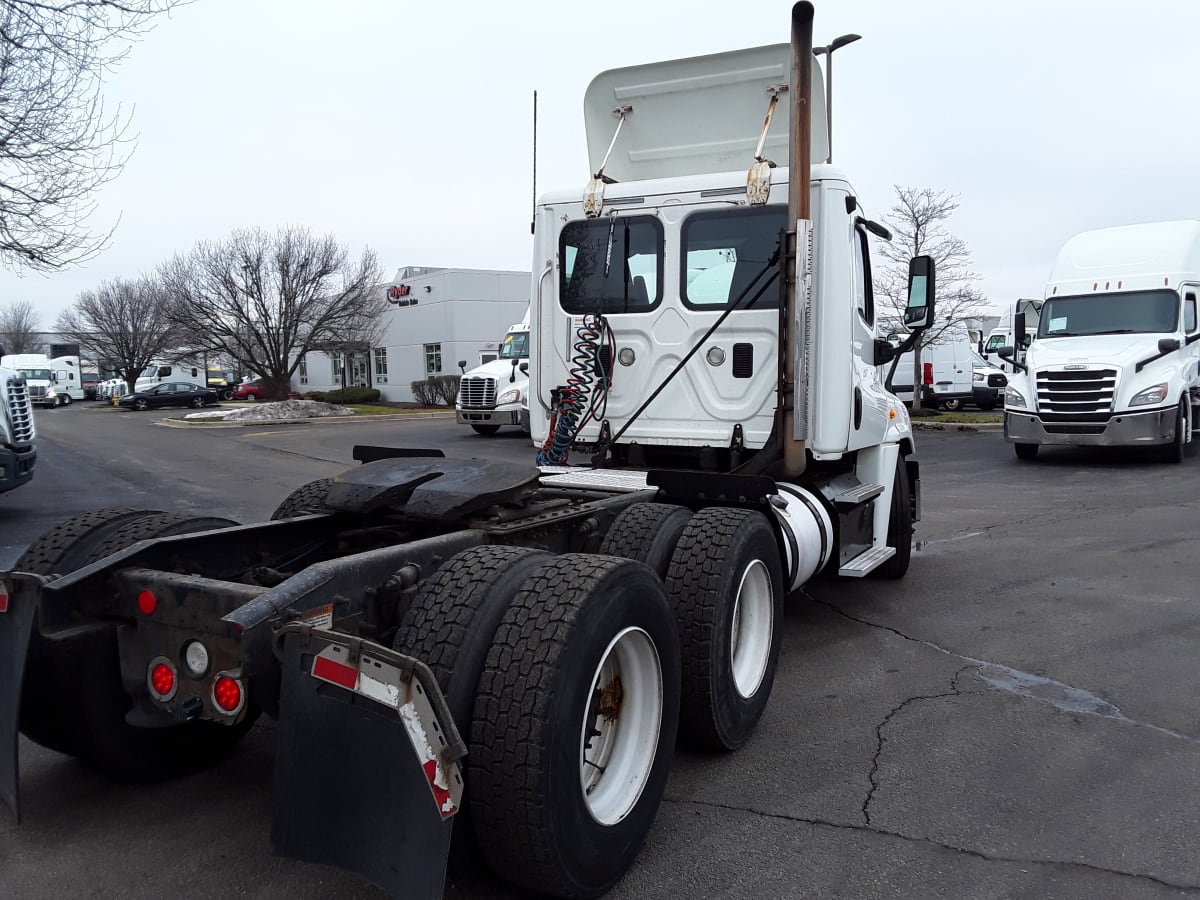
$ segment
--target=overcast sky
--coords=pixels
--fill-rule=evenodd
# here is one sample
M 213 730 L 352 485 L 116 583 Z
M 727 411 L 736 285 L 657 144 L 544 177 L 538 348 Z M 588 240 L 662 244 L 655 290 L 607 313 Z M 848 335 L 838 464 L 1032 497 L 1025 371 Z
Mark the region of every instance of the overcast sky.
M 45 328 L 83 290 L 114 276 L 133 277 L 202 239 L 221 238 L 237 227 L 303 224 L 320 234 L 332 233 L 356 252 L 369 245 L 390 275 L 403 265 L 529 270 L 530 264 L 532 91 L 539 95 L 538 191 L 584 185 L 589 176 L 582 122 L 582 95 L 593 74 L 620 66 L 788 41 L 790 3 L 632 0 L 419 3 L 403 0 L 197 0 L 160 23 L 137 45 L 107 87 L 106 100 L 132 111 L 139 144 L 125 172 L 101 193 L 94 228 L 118 227 L 109 249 L 91 263 L 50 276 L 0 272 L 0 302 L 33 299 Z M 892 205 L 895 184 L 958 193 L 960 208 L 947 224 L 970 246 L 983 291 L 994 305 L 1040 295 L 1058 246 L 1078 230 L 1137 222 L 1200 217 L 1200 97 L 1200 3 L 1185 0 L 1118 3 L 1101 0 L 1018 0 L 988 4 L 946 0 L 816 0 L 815 44 L 852 31 L 864 39 L 835 53 L 833 159 L 847 170 L 870 216 L 880 219 Z

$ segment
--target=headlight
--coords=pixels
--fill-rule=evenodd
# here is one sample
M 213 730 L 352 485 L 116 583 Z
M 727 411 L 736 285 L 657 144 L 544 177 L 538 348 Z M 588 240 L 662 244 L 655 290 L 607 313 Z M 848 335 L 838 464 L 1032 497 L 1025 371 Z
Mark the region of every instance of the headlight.
M 1004 397 L 1004 403 L 1007 408 L 1027 408 L 1026 402 L 1022 394 L 1010 386 L 1005 388 Z
M 977 373 L 973 373 L 973 382 L 982 384 L 986 382 L 987 376 L 982 373 L 975 372 Z
M 53 388 L 48 388 L 46 392 L 46 396 L 51 398 L 57 396 L 57 391 Z
M 510 389 L 499 395 L 497 401 L 497 405 L 502 405 L 521 401 L 522 394 L 520 389 Z
M 1130 400 L 1129 405 L 1134 406 L 1155 404 L 1163 402 L 1167 395 L 1167 384 L 1160 384 L 1143 390 L 1138 393 Z

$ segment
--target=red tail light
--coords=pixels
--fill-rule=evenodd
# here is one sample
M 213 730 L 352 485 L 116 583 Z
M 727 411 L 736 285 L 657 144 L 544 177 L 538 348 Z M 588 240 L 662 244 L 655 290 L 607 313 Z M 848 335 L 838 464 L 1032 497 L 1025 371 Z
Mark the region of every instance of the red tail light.
M 934 385 L 933 368 L 933 364 L 931 363 L 927 362 L 923 364 L 923 383 L 926 385 Z
M 218 675 L 213 684 L 213 700 L 216 706 L 222 711 L 229 714 L 236 713 L 241 707 L 243 703 L 243 692 L 241 684 L 238 680 L 227 675 Z
M 162 658 L 152 661 L 148 673 L 148 684 L 151 690 L 158 699 L 163 700 L 169 699 L 174 695 L 176 687 L 176 674 L 173 667 Z
M 139 593 L 137 600 L 139 609 L 143 614 L 148 616 L 153 614 L 156 610 L 157 604 L 157 599 L 151 591 L 144 590 Z
M 0 613 L 7 613 L 9 602 L 9 597 L 7 587 L 4 582 L 0 581 Z

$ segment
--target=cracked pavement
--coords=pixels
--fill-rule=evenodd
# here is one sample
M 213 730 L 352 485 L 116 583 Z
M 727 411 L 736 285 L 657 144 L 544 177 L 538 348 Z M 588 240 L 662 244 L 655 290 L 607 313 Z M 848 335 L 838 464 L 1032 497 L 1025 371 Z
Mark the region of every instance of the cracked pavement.
M 1200 597 L 1194 535 L 1199 512 L 1200 447 L 1180 466 L 1164 466 L 1136 454 L 1058 451 L 1020 464 L 997 434 L 919 434 L 924 513 L 909 574 L 904 580 L 816 581 L 788 600 L 782 654 L 767 714 L 746 746 L 732 755 L 677 751 L 664 803 L 638 861 L 609 897 L 1122 898 L 1200 897 Z M 0 895 L 26 897 L 242 896 L 256 898 L 382 898 L 381 894 L 344 872 L 272 857 L 269 842 L 270 786 L 275 730 L 265 724 L 255 728 L 229 763 L 172 784 L 133 787 L 112 783 L 55 754 L 22 742 L 26 822 L 19 828 L 0 820 Z M 11 557 L 51 520 L 99 505 L 162 505 L 249 520 L 265 514 L 295 485 L 349 465 L 349 442 L 336 427 L 208 430 L 144 428 L 139 461 L 76 454 L 70 429 L 75 410 L 60 410 L 46 422 L 42 446 L 43 487 L 12 494 L 0 517 Z M 457 456 L 487 451 L 513 461 L 528 459 L 527 442 L 463 435 L 453 423 L 428 421 L 409 425 L 356 423 L 353 441 L 445 447 Z M 524 897 L 487 874 L 465 867 L 453 869 L 445 895 L 456 900 Z M 130 425 L 94 415 L 85 420 L 94 432 L 112 422 L 123 430 L 91 436 L 98 446 L 116 446 Z M 214 458 L 242 468 L 239 480 L 201 477 Z

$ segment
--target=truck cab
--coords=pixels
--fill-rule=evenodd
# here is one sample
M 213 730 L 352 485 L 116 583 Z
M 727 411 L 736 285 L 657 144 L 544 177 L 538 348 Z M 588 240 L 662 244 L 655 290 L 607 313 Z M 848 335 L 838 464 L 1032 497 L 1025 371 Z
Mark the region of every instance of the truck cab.
M 57 379 L 52 367 L 50 358 L 44 354 L 11 354 L 0 358 L 0 365 L 17 371 L 24 379 L 29 401 L 32 405 L 47 408 L 53 408 L 63 404 L 59 394 Z
M 0 362 L 0 494 L 9 491 L 27 482 L 32 478 L 36 461 L 35 440 L 36 432 L 27 385 L 21 373 Z M 6 359 L 0 348 L 0 360 Z
M 528 417 L 521 414 L 527 407 L 529 384 L 529 314 L 527 310 L 524 321 L 511 325 L 499 347 L 496 358 L 466 372 L 462 376 L 456 402 L 456 421 L 460 424 L 468 424 L 480 435 L 494 435 L 503 425 L 516 425 L 528 432 Z M 459 364 L 465 369 L 465 361 Z
M 1200 413 L 1200 221 L 1176 221 L 1117 227 L 1082 233 L 1065 243 L 1054 265 L 1032 339 L 1006 390 L 1005 436 L 1021 460 L 1035 457 L 1040 446 L 1158 446 L 1167 461 L 1182 462 Z M 1028 326 L 1022 315 L 1014 328 L 1014 343 L 1000 354 L 1013 360 Z

